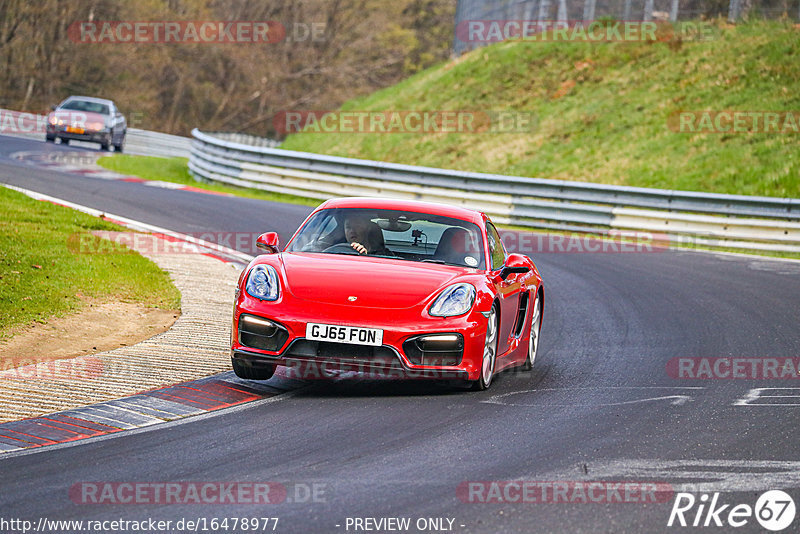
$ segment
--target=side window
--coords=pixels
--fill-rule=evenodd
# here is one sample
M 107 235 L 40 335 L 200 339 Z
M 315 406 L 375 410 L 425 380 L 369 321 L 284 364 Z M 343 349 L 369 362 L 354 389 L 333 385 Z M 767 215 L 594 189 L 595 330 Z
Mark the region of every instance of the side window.
M 502 241 L 497 231 L 493 225 L 490 222 L 487 226 L 487 234 L 489 247 L 489 251 L 491 256 L 492 270 L 498 270 L 504 265 L 507 257 Z

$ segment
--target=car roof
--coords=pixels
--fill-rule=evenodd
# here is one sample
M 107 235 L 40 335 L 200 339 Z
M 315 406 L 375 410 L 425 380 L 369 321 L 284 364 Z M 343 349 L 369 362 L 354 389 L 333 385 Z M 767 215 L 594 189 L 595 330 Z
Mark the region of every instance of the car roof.
M 345 197 L 326 201 L 317 209 L 346 208 L 362 208 L 383 209 L 402 210 L 450 217 L 481 224 L 484 219 L 485 215 L 479 211 L 446 204 L 420 201 L 396 199 L 361 197 Z
M 109 105 L 113 105 L 113 101 L 111 100 L 93 97 L 84 96 L 76 95 L 72 95 L 62 101 L 62 104 L 68 101 L 73 100 L 81 100 Z

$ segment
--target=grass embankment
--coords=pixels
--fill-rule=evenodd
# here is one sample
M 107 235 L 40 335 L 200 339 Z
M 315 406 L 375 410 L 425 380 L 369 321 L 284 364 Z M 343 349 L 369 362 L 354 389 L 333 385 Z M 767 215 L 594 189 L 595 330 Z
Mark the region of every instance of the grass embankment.
M 103 247 L 103 253 L 80 252 L 78 236 L 95 230 L 128 231 L 121 227 L 71 209 L 32 199 L 18 192 L 0 186 L 0 339 L 6 338 L 13 333 L 14 328 L 34 322 L 44 323 L 51 316 L 61 316 L 80 309 L 87 299 L 120 300 L 171 310 L 180 308 L 180 293 L 172 283 L 168 274 L 149 260 L 121 246 Z
M 189 172 L 186 158 L 166 158 L 147 156 L 121 155 L 101 157 L 97 162 L 100 166 L 113 171 L 150 180 L 169 182 L 191 186 L 214 192 L 225 193 L 263 200 L 312 206 L 316 207 L 321 201 L 295 196 L 268 192 L 253 188 L 243 188 L 221 184 L 200 182 L 196 181 Z
M 301 133 L 288 136 L 281 148 L 343 156 L 473 171 L 646 187 L 752 195 L 800 197 L 800 133 L 683 133 L 667 127 L 671 115 L 682 110 L 791 111 L 800 112 L 800 30 L 790 23 L 758 21 L 733 27 L 721 22 L 713 23 L 712 40 L 697 42 L 686 41 L 593 43 L 577 42 L 505 42 L 475 50 L 454 60 L 422 72 L 393 87 L 347 102 L 341 109 L 350 111 L 411 110 L 506 110 L 532 112 L 538 121 L 531 133 L 477 134 L 428 134 Z

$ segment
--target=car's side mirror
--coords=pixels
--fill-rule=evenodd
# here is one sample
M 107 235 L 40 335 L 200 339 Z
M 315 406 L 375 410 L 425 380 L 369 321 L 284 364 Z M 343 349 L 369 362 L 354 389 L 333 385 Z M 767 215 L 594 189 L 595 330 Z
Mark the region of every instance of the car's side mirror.
M 50 106 L 50 110 L 53 111 L 55 111 L 57 109 L 57 105 L 54 104 Z
M 504 280 L 508 278 L 511 274 L 523 274 L 531 271 L 529 261 L 527 257 L 521 254 L 514 253 L 509 255 L 504 266 L 503 267 L 500 272 L 500 278 Z
M 267 232 L 259 236 L 256 241 L 256 247 L 266 252 L 271 254 L 279 252 L 279 235 L 275 232 Z

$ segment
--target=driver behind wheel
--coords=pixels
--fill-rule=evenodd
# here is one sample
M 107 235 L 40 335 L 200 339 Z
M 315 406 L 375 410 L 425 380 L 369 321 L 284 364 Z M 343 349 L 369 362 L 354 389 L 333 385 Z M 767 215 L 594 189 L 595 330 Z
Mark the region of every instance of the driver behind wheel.
M 372 221 L 364 214 L 351 214 L 345 219 L 344 228 L 346 239 L 350 246 L 360 254 L 386 255 L 390 256 L 394 254 L 386 248 L 382 231 L 378 225 Z

